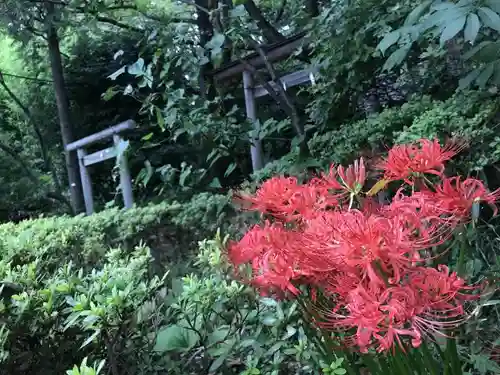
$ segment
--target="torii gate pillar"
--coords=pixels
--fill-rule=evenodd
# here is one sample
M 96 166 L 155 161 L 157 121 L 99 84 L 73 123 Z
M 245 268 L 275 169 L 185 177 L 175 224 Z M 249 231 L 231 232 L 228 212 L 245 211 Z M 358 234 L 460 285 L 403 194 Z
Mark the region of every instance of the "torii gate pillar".
M 137 124 L 132 120 L 128 120 L 97 133 L 91 135 L 74 142 L 66 146 L 66 151 L 70 152 L 76 150 L 78 155 L 80 174 L 87 216 L 93 214 L 94 210 L 94 206 L 91 177 L 88 170 L 88 166 L 113 158 L 117 158 L 120 176 L 120 188 L 122 193 L 125 209 L 133 208 L 133 196 L 132 183 L 127 159 L 124 150 L 120 150 L 124 141 L 120 134 L 121 132 L 135 128 Z M 89 154 L 88 155 L 85 148 L 94 143 L 104 140 L 112 137 L 114 145 L 105 149 Z

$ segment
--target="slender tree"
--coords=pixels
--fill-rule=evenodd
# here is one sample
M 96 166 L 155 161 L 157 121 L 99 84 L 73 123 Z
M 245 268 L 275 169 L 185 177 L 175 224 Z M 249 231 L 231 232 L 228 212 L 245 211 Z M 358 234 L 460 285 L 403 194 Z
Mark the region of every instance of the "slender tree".
M 53 79 L 59 118 L 60 129 L 64 146 L 73 141 L 74 131 L 70 115 L 69 103 L 67 91 L 64 81 L 63 69 L 57 29 L 57 22 L 60 18 L 60 14 L 64 9 L 66 3 L 53 0 L 8 0 L 0 5 L 0 17 L 2 15 L 3 27 L 19 40 L 26 41 L 36 37 L 44 40 L 48 48 L 49 62 L 51 68 Z M 77 155 L 73 152 L 65 152 L 66 166 L 69 183 L 72 210 L 76 213 L 84 212 L 84 205 L 81 184 L 79 177 Z

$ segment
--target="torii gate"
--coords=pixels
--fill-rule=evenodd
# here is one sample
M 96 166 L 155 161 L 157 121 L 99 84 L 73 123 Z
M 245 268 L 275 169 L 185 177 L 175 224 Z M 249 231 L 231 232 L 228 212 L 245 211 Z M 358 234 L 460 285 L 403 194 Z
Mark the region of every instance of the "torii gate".
M 124 122 L 88 136 L 67 145 L 64 149 L 68 152 L 72 152 L 76 150 L 78 155 L 80 175 L 87 216 L 93 214 L 94 210 L 94 206 L 91 177 L 87 167 L 94 164 L 113 158 L 118 158 L 118 162 L 120 178 L 120 186 L 122 193 L 125 208 L 130 209 L 133 205 L 132 183 L 126 156 L 121 149 L 124 140 L 119 134 L 127 130 L 135 129 L 136 123 L 132 120 L 128 120 Z M 105 149 L 89 154 L 85 150 L 89 145 L 112 137 L 114 145 Z
M 267 90 L 263 85 L 254 85 L 254 78 L 252 73 L 248 70 L 246 65 L 250 65 L 256 69 L 264 67 L 265 63 L 261 55 L 257 53 L 253 53 L 243 59 L 244 63 L 236 61 L 228 64 L 210 73 L 216 81 L 221 82 L 236 76 L 242 73 L 243 79 L 243 85 L 247 118 L 252 122 L 257 134 L 259 130 L 256 111 L 255 104 L 255 99 L 269 94 Z M 266 53 L 266 60 L 269 62 L 274 62 L 282 60 L 288 57 L 304 43 L 305 32 L 293 36 L 284 41 L 263 48 Z M 291 87 L 307 83 L 315 84 L 314 75 L 319 69 L 313 68 L 298 71 L 288 74 L 279 78 L 279 81 L 285 90 Z M 251 140 L 250 152 L 252 163 L 252 168 L 254 172 L 263 168 L 263 156 L 262 141 L 256 137 Z M 276 87 L 276 83 L 270 80 L 268 83 L 274 90 Z

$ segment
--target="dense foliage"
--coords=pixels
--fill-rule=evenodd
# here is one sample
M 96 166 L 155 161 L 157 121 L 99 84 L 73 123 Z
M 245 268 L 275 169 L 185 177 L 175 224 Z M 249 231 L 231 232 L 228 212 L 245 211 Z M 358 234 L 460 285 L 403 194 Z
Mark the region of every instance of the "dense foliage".
M 257 368 L 267 374 L 286 368 L 311 373 L 320 365 L 313 343 L 309 342 L 300 324 L 301 318 L 296 304 L 284 304 L 268 299 L 258 299 L 248 286 L 231 280 L 221 238 L 200 243 L 193 274 L 175 277 L 169 271 L 175 264 L 171 258 L 163 258 L 159 265 L 154 263 L 153 252 L 143 245 L 132 244 L 146 233 L 166 227 L 165 220 L 159 228 L 160 218 L 170 217 L 175 207 L 157 206 L 118 214 L 115 209 L 90 217 L 42 219 L 17 225 L 2 225 L 2 256 L 0 260 L 0 277 L 2 281 L 1 320 L 2 368 L 10 374 L 29 374 L 62 373 L 70 367 L 73 375 L 97 370 L 98 364 L 103 358 L 100 368 L 113 374 L 163 374 L 166 368 L 173 374 L 199 373 L 204 372 L 257 374 Z M 92 227 L 95 233 L 86 237 L 80 237 Z M 87 365 L 96 362 L 95 369 Z
M 235 190 L 253 192 L 264 182 L 277 176 L 294 177 L 302 184 L 328 171 L 331 163 L 349 164 L 362 156 L 368 168 L 377 164 L 390 147 L 424 138 L 440 140 L 442 146 L 451 139 L 460 139 L 468 145 L 447 165 L 446 174 L 481 180 L 488 192 L 500 187 L 500 147 L 498 106 L 500 6 L 497 0 L 434 0 L 415 2 L 404 0 L 4 0 L 0 4 L 0 223 L 0 302 L 0 359 L 8 374 L 65 373 L 73 375 L 195 373 L 251 374 L 306 373 L 344 374 L 358 357 L 324 357 L 322 339 L 309 325 L 311 319 L 294 303 L 258 297 L 246 284 L 234 280 L 232 266 L 225 261 L 225 243 L 220 239 L 202 242 L 199 257 L 194 257 L 200 239 L 211 238 L 218 228 L 236 241 L 260 219 L 253 213 L 236 212 L 230 203 Z M 76 152 L 65 152 L 64 145 L 130 118 L 136 121 L 138 128 L 123 135 L 129 142 L 124 150 L 133 180 L 134 210 L 120 211 L 119 159 L 89 166 L 97 214 L 91 217 L 73 216 L 84 210 Z M 491 207 L 483 206 L 473 227 L 468 226 L 461 239 L 466 257 L 459 263 L 459 247 L 453 245 L 442 262 L 453 271 L 461 264 L 468 279 L 477 282 L 496 279 L 500 270 L 497 220 Z M 462 329 L 456 353 L 470 374 L 498 373 L 498 297 L 493 294 L 478 305 Z M 241 73 L 219 80 L 220 73 L 239 64 L 252 73 L 253 82 L 268 93 L 255 100 L 256 121 L 248 120 Z M 311 70 L 309 81 L 297 86 L 284 85 L 279 78 L 301 70 Z M 262 145 L 261 168 L 253 171 L 250 145 Z M 110 138 L 87 149 L 89 153 L 111 146 Z M 395 193 L 395 184 L 389 184 L 387 194 L 377 194 L 382 201 Z M 293 44 L 294 48 L 278 60 L 274 55 Z M 433 359 L 440 358 L 439 348 L 431 347 Z

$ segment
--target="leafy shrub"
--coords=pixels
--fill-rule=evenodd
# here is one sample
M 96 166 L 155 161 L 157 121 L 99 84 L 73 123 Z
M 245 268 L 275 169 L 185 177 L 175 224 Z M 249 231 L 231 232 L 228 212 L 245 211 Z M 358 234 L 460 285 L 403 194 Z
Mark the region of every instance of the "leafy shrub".
M 183 265 L 196 245 L 196 240 L 209 231 L 224 217 L 223 211 L 228 202 L 226 197 L 205 194 L 184 205 L 176 203 L 166 203 L 128 210 L 111 209 L 88 217 L 53 217 L 0 225 L 0 320 L 3 324 L 0 330 L 0 360 L 8 374 L 62 373 L 87 356 L 91 360 L 107 358 L 107 368 L 116 374 L 117 369 L 143 369 L 145 363 L 155 362 L 149 356 L 154 338 L 155 321 L 163 319 L 161 306 L 164 302 L 159 291 L 167 284 L 158 277 L 164 275 L 166 262 Z M 95 371 L 82 365 L 80 373 Z M 151 251 L 141 244 L 145 243 L 155 247 Z M 173 267 L 178 272 L 182 272 L 183 267 Z M 154 259 L 157 267 L 151 267 Z
M 8 334 L 4 342 L 4 350 L 8 353 L 2 366 L 8 374 L 29 374 L 62 373 L 85 357 L 98 358 L 107 358 L 109 367 L 115 374 L 118 369 L 132 366 L 147 349 L 147 332 L 144 328 L 150 327 L 150 314 L 145 318 L 140 312 L 163 286 L 162 280 L 157 276 L 150 276 L 148 268 L 151 258 L 146 248 L 138 247 L 132 252 L 116 249 L 107 252 L 101 266 L 90 269 L 78 268 L 70 261 L 60 263 L 59 267 L 49 273 L 44 265 L 47 261 L 42 258 L 36 258 L 31 262 L 17 265 L 5 260 L 0 260 L 0 278 L 2 282 L 2 305 L 0 317 Z
M 463 172 L 480 170 L 486 166 L 497 163 L 500 159 L 500 140 L 496 135 L 495 127 L 499 125 L 496 115 L 500 103 L 497 98 L 478 92 L 457 93 L 446 101 L 434 101 L 432 108 L 415 117 L 410 125 L 394 132 L 395 143 L 403 143 L 412 141 L 422 138 L 443 138 L 445 135 L 463 137 L 469 142 L 470 148 L 457 162 Z
M 0 226 L 2 249 L 0 256 L 0 359 L 3 371 L 8 375 L 49 373 L 74 375 L 117 374 L 198 374 L 200 369 L 221 374 L 276 374 L 282 370 L 297 373 L 316 373 L 321 364 L 314 343 L 307 339 L 296 304 L 258 298 L 249 287 L 228 277 L 230 269 L 223 253 L 220 237 L 212 241 L 202 241 L 195 266 L 198 272 L 178 279 L 168 276 L 164 266 L 152 272 L 152 251 L 140 244 L 140 238 L 163 225 L 184 226 L 186 231 L 198 224 L 198 234 L 211 223 L 209 217 L 225 217 L 224 209 L 217 209 L 228 204 L 227 197 L 202 195 L 183 208 L 176 204 L 164 204 L 124 211 L 114 209 L 91 216 L 47 218 Z M 340 370 L 340 364 L 325 364 L 326 368 Z
M 498 123 L 497 111 L 499 102 L 497 98 L 488 94 L 474 91 L 465 93 L 461 92 L 444 101 L 434 100 L 427 96 L 414 98 L 400 107 L 387 109 L 375 116 L 363 120 L 341 124 L 339 129 L 322 134 L 317 134 L 310 140 L 309 144 L 314 158 L 324 165 L 332 161 L 339 163 L 347 163 L 364 153 L 373 156 L 384 152 L 387 147 L 394 143 L 404 143 L 423 138 L 432 138 L 436 137 L 443 140 L 447 137 L 456 136 L 466 139 L 469 143 L 470 149 L 461 155 L 454 164 L 464 173 L 482 170 L 485 166 L 497 164 L 500 159 L 500 138 L 495 134 Z
M 423 113 L 432 107 L 433 103 L 429 96 L 415 98 L 398 108 L 386 109 L 378 115 L 370 118 L 353 122 L 342 124 L 338 130 L 331 131 L 320 135 L 316 135 L 310 140 L 309 145 L 312 153 L 314 157 L 320 160 L 330 162 L 333 160 L 337 163 L 341 163 L 348 162 L 357 157 L 360 151 L 364 150 L 381 149 L 384 145 L 392 142 L 393 133 L 402 129 L 406 126 L 410 125 L 415 117 Z
M 155 350 L 168 358 L 166 362 L 180 364 L 170 367 L 172 374 L 194 374 L 205 373 L 230 374 L 277 374 L 283 371 L 298 374 L 316 373 L 321 366 L 315 344 L 306 337 L 297 302 L 278 302 L 272 299 L 257 297 L 251 288 L 234 280 L 229 275 L 231 271 L 222 250 L 224 246 L 219 236 L 214 240 L 201 242 L 197 265 L 203 270 L 200 275 L 193 274 L 183 278 L 178 292 L 174 292 L 170 297 L 173 301 L 168 310 L 169 319 L 159 331 L 156 340 Z

